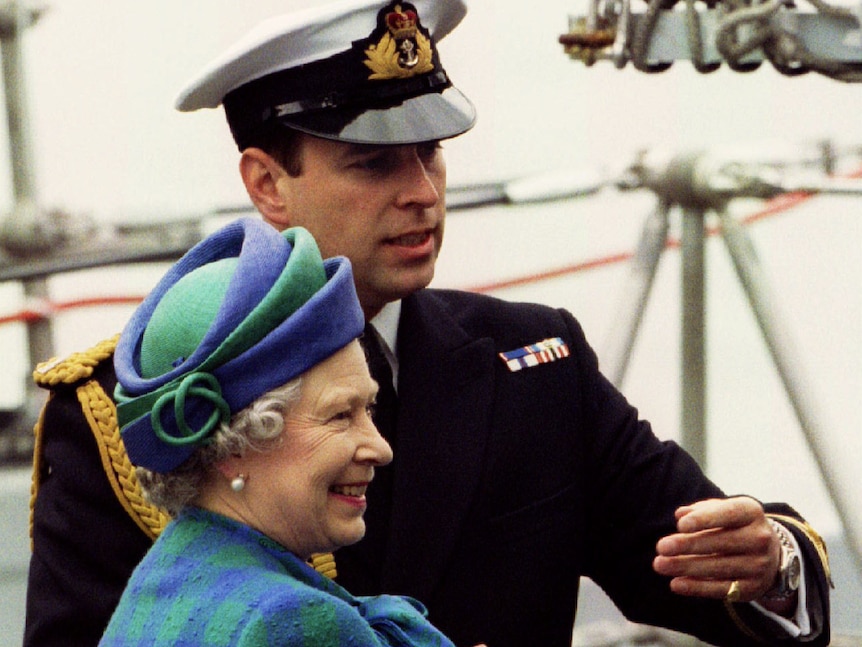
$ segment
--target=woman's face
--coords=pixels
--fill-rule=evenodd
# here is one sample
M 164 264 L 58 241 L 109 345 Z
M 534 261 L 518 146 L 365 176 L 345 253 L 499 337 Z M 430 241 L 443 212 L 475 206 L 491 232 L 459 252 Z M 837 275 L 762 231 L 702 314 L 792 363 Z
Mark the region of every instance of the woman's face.
M 366 508 L 365 491 L 373 476 L 375 466 L 388 464 L 392 459 L 392 450 L 372 423 L 369 409 L 377 392 L 377 385 L 370 376 L 363 351 L 356 340 L 302 375 L 300 398 L 286 415 L 282 442 L 266 452 L 248 451 L 244 457 L 230 461 L 233 468 L 247 477 L 246 487 L 232 498 L 232 512 L 247 524 L 257 529 L 304 559 L 314 552 L 324 552 L 357 542 L 366 534 L 363 514 Z

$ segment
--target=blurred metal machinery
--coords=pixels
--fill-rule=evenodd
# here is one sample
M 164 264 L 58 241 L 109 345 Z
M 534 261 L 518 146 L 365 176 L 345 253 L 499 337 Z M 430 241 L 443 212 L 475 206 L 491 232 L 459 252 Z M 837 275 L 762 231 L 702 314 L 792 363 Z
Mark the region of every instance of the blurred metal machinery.
M 821 0 L 684 0 L 680 2 L 673 0 L 589 0 L 583 14 L 570 16 L 569 30 L 558 39 L 569 56 L 588 65 L 607 59 L 620 69 L 630 61 L 640 71 L 653 73 L 665 71 L 677 60 L 689 60 L 700 73 L 714 72 L 724 63 L 737 72 L 751 72 L 768 60 L 779 73 L 792 76 L 814 72 L 845 82 L 862 82 L 862 3 L 851 5 L 829 4 Z

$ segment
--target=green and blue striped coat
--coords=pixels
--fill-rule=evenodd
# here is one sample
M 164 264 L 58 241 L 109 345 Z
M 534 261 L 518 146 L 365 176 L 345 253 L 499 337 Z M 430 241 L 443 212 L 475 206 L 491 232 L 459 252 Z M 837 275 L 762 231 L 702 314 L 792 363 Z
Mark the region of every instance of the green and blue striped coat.
M 198 509 L 188 509 L 171 522 L 135 570 L 99 645 L 115 647 L 168 645 L 175 647 L 198 645 L 227 646 L 375 646 L 380 645 L 452 647 L 452 643 L 426 620 L 425 606 L 409 598 L 394 596 L 355 597 L 260 532 L 219 515 Z

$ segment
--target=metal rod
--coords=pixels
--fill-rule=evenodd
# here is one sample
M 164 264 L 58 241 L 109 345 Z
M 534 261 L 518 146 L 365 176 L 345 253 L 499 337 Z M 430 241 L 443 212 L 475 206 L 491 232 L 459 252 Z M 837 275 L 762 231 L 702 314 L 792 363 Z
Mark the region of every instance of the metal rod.
M 704 210 L 697 208 L 684 208 L 682 220 L 682 301 L 681 390 L 682 396 L 681 419 L 681 444 L 706 472 L 707 449 L 705 432 L 706 424 L 706 405 L 705 401 L 706 385 L 704 269 L 705 261 Z
M 13 28 L 9 30 L 0 30 L 0 48 L 2 48 L 2 65 L 11 160 L 13 187 L 16 202 L 35 201 L 37 195 L 34 169 L 35 165 L 30 137 L 29 114 L 24 84 L 24 59 L 21 39 L 23 27 L 28 24 L 27 11 L 20 2 L 12 2 L 11 9 L 14 14 Z
M 659 200 L 657 207 L 647 218 L 642 231 L 635 254 L 631 262 L 629 278 L 624 286 L 622 297 L 615 316 L 612 320 L 614 325 L 605 344 L 604 352 L 600 354 L 603 374 L 616 386 L 620 388 L 626 373 L 638 332 L 649 297 L 661 255 L 666 245 L 669 226 L 669 203 L 663 200 Z
M 826 433 L 827 426 L 814 398 L 815 391 L 802 368 L 802 363 L 793 353 L 797 346 L 788 329 L 781 325 L 778 304 L 768 287 L 765 276 L 751 240 L 740 224 L 725 211 L 720 214 L 722 235 L 736 272 L 744 290 L 807 442 L 816 462 L 830 497 L 834 504 L 858 567 L 862 572 L 862 510 L 853 502 L 858 496 L 858 470 L 853 464 L 854 456 L 849 456 L 837 433 Z
M 20 232 L 23 239 L 29 233 L 35 232 L 38 216 L 37 206 L 38 202 L 35 177 L 35 165 L 30 134 L 29 113 L 26 97 L 23 48 L 21 41 L 24 29 L 32 23 L 30 12 L 21 2 L 13 2 L 4 9 L 10 13 L 5 16 L 9 28 L 0 30 L 0 49 L 11 160 L 12 180 L 15 202 L 13 213 L 9 217 L 9 226 Z M 53 327 L 49 318 L 27 323 L 28 354 L 31 366 L 53 355 Z M 47 278 L 39 277 L 24 282 L 24 295 L 27 300 L 39 300 L 47 298 L 49 291 Z M 27 380 L 30 399 L 37 397 L 37 389 Z M 30 421 L 24 421 L 25 427 Z
M 787 192 L 795 192 L 816 193 L 828 195 L 862 195 L 862 180 L 851 178 L 824 178 L 824 179 L 800 181 L 789 180 L 781 182 L 776 191 L 776 194 Z

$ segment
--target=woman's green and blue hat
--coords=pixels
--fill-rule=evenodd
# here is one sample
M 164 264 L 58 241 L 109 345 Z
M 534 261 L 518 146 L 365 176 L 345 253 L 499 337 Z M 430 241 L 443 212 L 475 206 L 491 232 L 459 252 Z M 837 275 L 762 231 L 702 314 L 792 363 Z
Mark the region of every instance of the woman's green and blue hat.
M 132 463 L 157 472 L 168 472 L 181 464 L 201 445 L 207 442 L 219 424 L 269 391 L 304 373 L 361 335 L 365 320 L 356 295 L 350 263 L 344 256 L 323 260 L 312 235 L 298 226 L 281 233 L 259 219 L 247 218 L 231 223 L 195 246 L 170 269 L 133 315 L 120 338 L 114 359 L 118 382 L 115 394 L 121 435 Z

